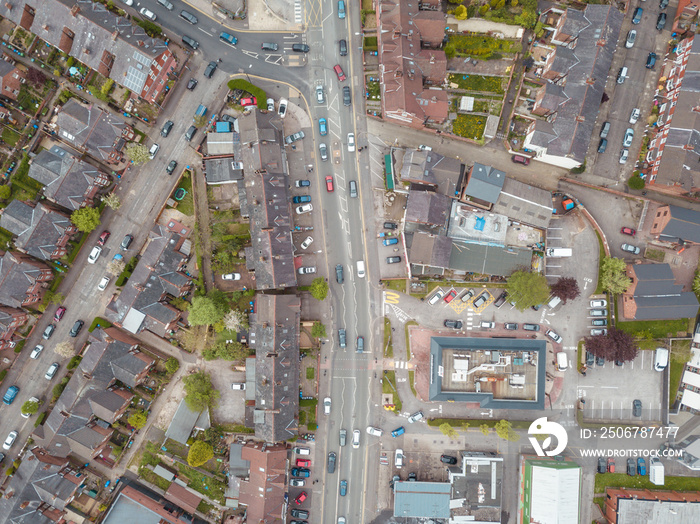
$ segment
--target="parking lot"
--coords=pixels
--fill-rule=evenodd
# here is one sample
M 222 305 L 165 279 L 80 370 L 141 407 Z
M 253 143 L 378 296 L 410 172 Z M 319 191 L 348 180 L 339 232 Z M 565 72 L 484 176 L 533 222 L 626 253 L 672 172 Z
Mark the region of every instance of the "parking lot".
M 567 257 L 547 257 L 545 275 L 550 285 L 561 277 L 597 275 L 599 244 L 595 232 L 579 211 L 575 210 L 565 216 L 553 217 L 547 231 L 547 248 L 572 248 L 572 255 Z M 583 286 L 580 281 L 579 285 L 583 290 Z

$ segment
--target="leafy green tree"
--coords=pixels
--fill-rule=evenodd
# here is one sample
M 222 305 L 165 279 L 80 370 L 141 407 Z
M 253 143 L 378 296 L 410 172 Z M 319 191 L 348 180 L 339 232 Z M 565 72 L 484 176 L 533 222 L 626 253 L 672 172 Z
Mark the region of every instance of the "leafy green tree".
M 536 11 L 525 9 L 524 8 L 523 12 L 515 17 L 515 22 L 522 26 L 526 28 L 534 28 L 536 24 L 537 20 L 537 16 Z
M 640 174 L 635 174 L 629 178 L 627 183 L 630 189 L 636 190 L 640 190 L 644 188 L 645 186 L 645 181 L 638 175 Z
M 188 323 L 193 326 L 204 325 L 212 325 L 223 319 L 228 310 L 228 306 L 226 303 L 222 304 L 211 292 L 205 296 L 193 297 L 189 310 Z
M 183 379 L 185 392 L 185 401 L 189 408 L 198 412 L 211 407 L 215 407 L 218 402 L 220 394 L 213 386 L 211 382 L 210 375 L 203 371 L 188 376 Z
M 80 231 L 87 233 L 91 232 L 99 226 L 100 222 L 100 213 L 98 209 L 90 207 L 83 207 L 72 212 L 71 217 L 70 216 L 72 222 L 78 229 Z
M 198 115 L 194 117 L 193 122 L 194 126 L 198 128 L 204 127 L 207 123 L 208 121 L 206 116 L 202 115 Z
M 110 79 L 107 79 L 103 85 L 101 89 L 101 93 L 106 96 L 110 93 L 114 84 L 114 80 Z
M 485 15 L 490 9 L 489 5 L 485 4 L 480 7 L 479 8 L 479 14 L 483 16 L 484 15 Z
M 130 425 L 138 430 L 142 428 L 146 425 L 147 421 L 147 414 L 144 410 L 140 410 L 132 413 L 128 418 L 128 422 Z
M 8 183 L 4 185 L 0 186 L 0 199 L 2 200 L 6 200 L 10 198 L 11 194 L 11 187 Z
M 488 436 L 490 429 L 488 425 L 487 424 L 483 424 L 479 426 L 481 431 L 484 436 Z
M 149 149 L 144 145 L 132 142 L 126 146 L 125 151 L 127 157 L 136 165 L 140 165 L 145 163 L 150 160 Z
M 462 4 L 463 0 L 448 0 L 449 3 L 454 4 Z
M 321 301 L 326 299 L 329 287 L 327 283 L 323 277 L 318 277 L 313 280 L 310 288 L 310 292 L 313 298 Z
M 454 45 L 452 44 L 447 44 L 444 48 L 444 53 L 445 51 L 446 58 L 450 59 L 454 57 L 456 53 L 456 49 Z
M 212 347 L 204 350 L 202 355 L 205 360 L 220 360 L 233 361 L 240 360 L 248 356 L 248 351 L 239 341 L 235 341 L 231 342 L 219 342 Z
M 465 20 L 467 17 L 467 9 L 464 5 L 460 5 L 454 10 L 454 15 L 457 20 Z
M 548 298 L 550 294 L 550 289 L 545 277 L 541 274 L 524 271 L 517 271 L 508 278 L 507 289 L 509 294 L 513 299 L 518 310 L 523 311 L 529 307 L 543 304 Z
M 453 439 L 458 437 L 458 433 L 449 423 L 445 422 L 445 423 L 439 425 L 439 430 L 445 435 L 449 438 Z
M 498 436 L 503 439 L 515 442 L 520 439 L 519 434 L 512 429 L 512 423 L 507 420 L 499 420 L 495 425 L 495 429 Z
M 601 281 L 600 284 L 603 289 L 615 295 L 624 293 L 632 283 L 626 273 L 626 262 L 622 259 L 605 256 L 601 264 L 600 277 Z
M 190 466 L 195 468 L 201 466 L 214 457 L 214 454 L 212 446 L 206 442 L 197 440 L 191 445 L 188 454 L 187 461 Z
M 316 321 L 313 325 L 311 331 L 311 333 L 312 337 L 317 338 L 323 338 L 327 337 L 327 334 L 325 325 L 320 322 Z
M 696 294 L 700 294 L 700 273 L 697 273 L 694 278 L 693 281 L 693 290 Z
M 39 407 L 39 403 L 29 400 L 23 404 L 21 408 L 21 412 L 24 414 L 31 415 L 35 414 L 38 411 Z
M 178 371 L 180 367 L 180 363 L 179 362 L 176 358 L 172 357 L 171 357 L 166 360 L 165 365 L 166 372 L 170 374 L 173 374 Z

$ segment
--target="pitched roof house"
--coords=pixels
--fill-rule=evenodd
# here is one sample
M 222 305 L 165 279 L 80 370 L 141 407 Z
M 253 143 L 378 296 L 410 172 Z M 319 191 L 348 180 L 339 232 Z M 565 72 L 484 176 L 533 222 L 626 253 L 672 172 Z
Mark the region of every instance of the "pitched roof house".
M 569 8 L 565 11 L 552 7 L 541 15 L 541 21 L 555 20 L 555 26 L 544 27 L 549 33 L 553 48 L 538 65 L 541 69 L 541 77 L 548 82 L 539 90 L 533 109 L 533 113 L 547 118 L 535 121 L 529 126 L 523 147 L 537 154 L 537 160 L 570 169 L 583 164 L 596 121 L 623 19 L 623 14 L 613 5 L 588 5 L 581 11 Z
M 498 199 L 506 179 L 506 174 L 501 170 L 475 162 L 468 172 L 466 185 L 463 190 L 463 199 L 478 207 L 482 207 L 489 209 L 496 203 Z
M 249 441 L 241 449 L 241 459 L 249 461 L 250 465 L 249 476 L 247 480 L 241 480 L 239 502 L 246 507 L 247 521 L 252 523 L 277 522 L 284 520 L 287 504 L 285 500 L 286 484 L 287 448 L 285 444 L 270 444 Z
M 49 282 L 54 278 L 53 272 L 48 265 L 26 254 L 7 251 L 9 252 L 0 252 L 0 304 L 13 308 L 30 307 L 40 302 L 49 286 Z
M 188 523 L 205 524 L 205 521 L 188 513 L 185 508 L 179 507 L 177 502 L 171 502 L 166 494 L 165 498 L 135 482 L 129 482 L 129 484 L 120 490 L 103 519 L 101 524 L 122 524 L 126 522 L 142 524 L 183 524 Z
M 58 129 L 56 136 L 77 150 L 84 152 L 96 159 L 111 164 L 119 164 L 123 159 L 122 151 L 127 141 L 133 140 L 136 136 L 132 128 L 124 121 L 102 109 L 93 105 L 86 106 L 71 98 L 61 109 L 56 118 L 55 125 Z
M 466 166 L 456 158 L 446 157 L 432 151 L 406 150 L 401 158 L 400 177 L 401 181 L 412 183 L 412 189 L 416 189 L 432 191 L 457 199 L 464 183 Z
M 119 296 L 107 306 L 107 316 L 110 321 L 134 334 L 146 329 L 162 337 L 177 329 L 177 324 L 183 313 L 169 303 L 169 299 L 186 295 L 192 288 L 192 278 L 186 274 L 184 268 L 191 255 L 191 241 L 186 238 L 190 231 L 175 221 L 171 221 L 165 226 L 157 225 L 150 231 L 148 244 L 131 276 Z
M 110 178 L 106 174 L 57 145 L 48 150 L 41 151 L 31 162 L 28 175 L 44 185 L 43 193 L 46 198 L 72 211 L 87 206 L 92 206 L 94 198 L 100 189 L 106 187 L 110 184 Z
M 658 240 L 669 242 L 676 244 L 700 244 L 700 213 L 697 211 L 672 205 L 665 205 L 658 208 L 654 217 L 651 228 L 650 233 L 655 236 Z
M 256 354 L 256 387 L 254 420 L 256 437 L 267 442 L 278 442 L 297 435 L 298 429 L 299 373 L 299 328 L 301 304 L 299 297 L 292 295 L 258 295 L 256 297 L 256 311 L 251 317 L 250 326 L 250 347 L 254 349 Z
M 150 103 L 154 103 L 167 86 L 168 74 L 175 70 L 175 58 L 164 40 L 149 37 L 142 28 L 132 23 L 129 19 L 113 14 L 101 3 L 76 0 L 18 0 L 0 4 L 0 15 L 26 30 L 32 32 L 51 45 L 128 89 L 135 95 Z
M 675 283 L 675 278 L 669 264 L 632 264 L 627 266 L 627 274 L 633 282 L 623 296 L 623 315 L 624 319 L 645 320 L 677 319 L 684 318 L 696 318 L 700 305 L 694 292 L 682 292 L 683 286 Z
M 14 65 L 14 61 L 7 55 L 0 53 L 0 95 L 16 101 L 20 91 L 21 84 L 26 83 L 26 76 L 25 72 L 19 69 Z
M 11 348 L 15 346 L 19 338 L 15 336 L 16 330 L 27 323 L 28 317 L 26 311 L 18 308 L 9 307 L 4 305 L 0 305 L 0 350 Z
M 426 191 L 413 191 L 409 191 L 405 215 L 406 231 L 411 232 L 419 230 L 431 233 L 445 233 L 453 199 L 442 194 Z
M 113 432 L 111 425 L 124 414 L 135 393 L 119 384 L 133 388 L 144 381 L 155 360 L 138 350 L 138 341 L 115 327 L 104 330 L 98 328 L 89 335 L 89 345 L 80 363 L 44 424 L 35 429 L 33 436 L 38 443 L 54 456 L 65 457 L 70 454 L 78 456 L 81 460 L 94 458 L 103 452 Z
M 42 260 L 56 260 L 67 254 L 67 245 L 70 239 L 78 230 L 67 214 L 48 203 L 27 203 L 14 199 L 2 212 L 0 219 L 0 226 L 16 236 L 14 243 L 16 248 Z
M 380 68 L 382 113 L 385 118 L 394 120 L 418 129 L 429 123 L 443 123 L 447 119 L 449 104 L 446 92 L 441 89 L 447 79 L 447 61 L 444 51 L 438 49 L 443 42 L 445 25 L 444 13 L 433 10 L 421 10 L 420 2 L 396 2 L 382 1 L 377 9 L 378 49 Z

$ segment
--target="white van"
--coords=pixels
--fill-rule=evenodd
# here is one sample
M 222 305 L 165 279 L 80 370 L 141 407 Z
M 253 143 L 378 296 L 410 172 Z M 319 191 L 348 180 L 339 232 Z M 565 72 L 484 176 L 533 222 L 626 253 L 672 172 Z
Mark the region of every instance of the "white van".
M 395 454 L 395 466 L 397 469 L 401 469 L 403 465 L 403 461 L 404 457 L 402 449 L 396 449 Z
M 668 349 L 664 348 L 657 348 L 655 351 L 655 356 L 654 369 L 657 371 L 663 371 L 667 367 L 669 358 L 669 353 Z
M 569 368 L 568 367 L 568 359 L 566 353 L 563 351 L 561 351 L 556 354 L 556 357 L 557 367 L 559 371 L 564 371 Z
M 547 306 L 550 310 L 556 308 L 561 302 L 561 298 L 554 296 L 547 304 Z
M 299 455 L 310 455 L 310 449 L 305 447 L 298 447 L 296 448 L 295 449 L 295 453 Z
M 235 390 L 245 390 L 246 388 L 246 384 L 244 383 L 233 383 L 232 385 L 232 389 Z
M 360 260 L 356 262 L 357 268 L 357 275 L 360 279 L 365 277 L 365 265 L 364 261 Z

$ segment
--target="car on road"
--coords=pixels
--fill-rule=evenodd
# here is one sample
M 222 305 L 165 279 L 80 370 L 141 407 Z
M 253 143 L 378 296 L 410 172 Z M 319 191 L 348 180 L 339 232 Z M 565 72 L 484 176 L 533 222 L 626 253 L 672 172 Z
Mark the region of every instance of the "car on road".
M 325 181 L 327 190 L 327 192 L 333 192 L 334 190 L 333 176 L 329 175 L 325 177 Z
M 484 292 L 475 299 L 473 303 L 473 308 L 477 309 L 484 305 L 488 300 L 490 296 L 488 292 Z
M 627 128 L 623 140 L 623 147 L 630 147 L 633 141 L 634 135 L 634 130 L 631 128 Z
M 648 55 L 645 66 L 648 69 L 653 69 L 655 65 L 657 57 L 656 53 L 651 51 Z
M 346 56 L 347 54 L 347 42 L 345 39 L 341 39 L 340 41 L 339 39 L 339 55 L 342 56 Z
M 218 65 L 216 61 L 211 61 L 207 66 L 203 74 L 207 78 L 211 78 L 216 70 Z
M 589 311 L 589 315 L 593 317 L 607 317 L 608 311 L 607 313 L 607 309 L 594 309 Z
M 102 248 L 98 246 L 95 246 L 91 251 L 87 259 L 88 263 L 93 264 L 98 260 L 102 251 Z
M 295 487 L 301 487 L 305 486 L 305 480 L 303 479 L 291 478 L 289 482 L 290 486 Z
M 313 238 L 311 236 L 307 236 L 305 240 L 301 243 L 300 247 L 303 249 L 307 249 L 313 242 Z
M 361 433 L 359 429 L 354 429 L 353 432 L 352 445 L 353 449 L 358 449 L 360 445 L 360 437 Z
M 84 321 L 82 320 L 76 320 L 76 321 L 71 329 L 69 333 L 69 336 L 73 338 L 77 337 L 84 325 Z
M 194 79 L 196 78 L 191 78 L 188 82 L 186 88 L 191 91 L 195 89 L 198 84 L 198 80 Z M 183 39 L 185 38 L 184 36 Z
M 338 64 L 336 64 L 333 69 L 336 74 L 339 81 L 342 82 L 346 80 L 346 78 L 345 74 L 342 69 L 342 67 Z
M 327 120 L 324 118 L 320 118 L 318 122 L 319 128 L 319 134 L 322 136 L 326 136 L 328 133 Z
M 231 273 L 227 274 L 223 274 L 221 278 L 226 281 L 236 281 L 241 279 L 241 274 L 239 273 Z
M 337 283 L 342 284 L 343 284 L 344 280 L 344 274 L 343 265 L 341 264 L 337 264 L 335 269 L 336 273 L 336 279 Z
M 127 234 L 122 241 L 119 247 L 123 250 L 128 250 L 128 249 L 132 242 L 134 237 L 132 235 L 128 234 Z
M 529 165 L 531 158 L 523 155 L 512 155 L 511 160 L 515 163 L 519 163 L 526 166 Z
M 610 130 L 611 125 L 610 122 L 606 121 L 607 122 L 604 122 L 601 128 L 600 134 L 600 138 L 607 138 L 608 135 Z
M 662 31 L 665 27 L 666 22 L 667 18 L 667 14 L 665 13 L 660 13 L 657 18 L 656 28 L 658 31 Z
M 591 336 L 599 336 L 606 335 L 607 333 L 607 329 L 603 329 L 605 328 L 601 329 L 591 329 L 590 332 Z
M 347 480 L 341 480 L 340 485 L 339 492 L 340 496 L 346 496 L 347 492 L 348 483 Z
M 178 164 L 177 161 L 173 160 L 171 160 L 166 168 L 166 172 L 170 175 L 174 172 L 177 167 Z
M 637 472 L 636 467 L 636 463 L 634 458 L 628 458 L 627 461 L 627 475 L 632 476 L 636 476 Z
M 371 436 L 381 437 L 383 434 L 383 430 L 379 428 L 368 426 L 366 430 L 368 434 L 373 435 Z
M 620 233 L 634 237 L 636 234 L 636 230 L 632 228 L 626 227 L 622 227 L 620 231 Z
M 494 303 L 494 307 L 500 308 L 505 302 L 508 295 L 509 294 L 506 291 L 502 292 Z
M 632 24 L 636 25 L 640 23 L 643 13 L 643 9 L 641 7 L 637 7 L 634 12 L 632 20 Z
M 186 35 L 183 35 L 181 39 L 182 39 L 182 42 L 194 50 L 198 49 L 199 45 L 199 42 L 190 37 Z M 197 83 L 196 79 L 193 84 L 190 88 L 190 83 L 192 83 L 193 78 L 188 84 L 188 89 L 193 90 L 195 86 L 196 88 Z
M 342 348 L 345 348 L 347 344 L 346 343 L 346 330 L 341 328 L 342 329 L 338 329 L 339 346 Z
M 18 431 L 11 431 L 8 435 L 3 444 L 3 449 L 8 450 L 9 450 L 14 443 L 18 435 Z
M 639 119 L 640 115 L 641 114 L 639 109 L 638 108 L 634 108 L 631 113 L 629 121 L 630 124 L 636 124 Z
M 461 329 L 464 323 L 460 320 L 454 320 L 446 319 L 444 322 L 444 326 L 450 328 L 457 329 Z
M 456 457 L 442 454 L 440 458 L 441 462 L 452 465 L 457 464 L 458 461 Z
M 56 310 L 54 317 L 54 321 L 58 322 L 62 319 L 66 312 L 66 308 L 62 306 Z
M 30 355 L 31 360 L 32 359 L 38 359 L 40 355 L 44 348 L 44 346 L 39 344 L 35 346 Z
M 316 267 L 314 266 L 301 266 L 303 267 L 299 267 L 297 271 L 299 275 L 311 274 L 315 274 L 316 272 Z
M 306 44 L 300 43 L 296 43 L 292 45 L 292 51 L 296 52 L 307 53 L 310 51 L 310 47 Z
M 419 411 L 415 413 L 408 417 L 408 421 L 409 423 L 413 423 L 425 417 L 422 411 Z
M 636 39 L 637 34 L 636 30 L 633 29 L 628 32 L 625 44 L 625 47 L 629 49 L 633 47 Z
M 638 255 L 641 251 L 639 247 L 630 244 L 624 243 L 621 246 L 621 250 L 627 252 L 634 254 L 634 255 Z
M 320 143 L 319 146 L 319 150 L 320 156 L 322 161 L 327 161 L 328 159 L 328 152 L 327 145 L 324 143 Z
M 285 137 L 285 140 L 284 138 L 286 144 L 291 144 L 294 142 L 301 140 L 305 137 L 305 135 L 303 131 L 299 131 L 297 132 L 292 134 Z
M 184 10 L 182 10 L 179 15 L 182 18 L 191 24 L 194 25 L 198 23 L 198 20 L 196 16 L 188 11 Z
M 295 508 L 291 510 L 291 515 L 292 517 L 305 519 L 309 518 L 309 514 L 310 515 L 308 511 Z
M 447 303 L 450 303 L 456 296 L 457 295 L 457 291 L 453 289 L 444 297 L 444 301 Z
M 644 458 L 638 456 L 637 461 L 637 467 L 639 475 L 644 476 L 646 475 L 646 463 Z
M 264 42 L 262 43 L 261 44 L 261 50 L 266 51 L 277 51 L 278 49 L 278 43 Z
M 405 432 L 405 428 L 402 426 L 401 426 L 392 431 L 391 434 L 393 438 L 397 438 L 399 436 L 404 434 Z
M 348 86 L 344 86 L 343 89 L 343 102 L 344 106 L 350 106 L 351 104 L 351 96 L 350 87 Z
M 192 125 L 191 125 L 186 132 L 184 136 L 187 141 L 192 141 L 192 140 L 195 135 L 197 131 L 197 130 L 196 126 Z
M 396 230 L 398 227 L 399 226 L 395 223 L 391 222 L 384 222 L 383 224 L 383 228 L 392 230 Z
M 46 373 L 45 374 L 45 378 L 46 380 L 50 380 L 54 377 L 57 372 L 59 368 L 59 363 L 55 362 L 48 368 L 48 369 Z
M 111 234 L 108 230 L 104 230 L 100 235 L 98 239 L 98 245 L 103 246 L 104 246 Z
M 300 477 L 307 478 L 310 476 L 310 470 L 307 468 L 298 468 L 296 467 L 291 469 L 291 472 L 292 476 L 296 477 Z
M 54 332 L 56 327 L 55 324 L 49 324 L 45 329 L 42 335 L 42 339 L 49 340 Z
M 174 121 L 169 120 L 167 121 L 166 121 L 162 128 L 160 133 L 162 137 L 167 137 L 171 131 L 174 125 Z
M 589 303 L 589 307 L 592 308 L 603 308 L 607 307 L 607 300 L 601 299 L 594 299 L 596 300 L 591 300 Z
M 338 18 L 340 19 L 344 19 L 346 15 L 345 10 L 345 1 L 343 0 L 338 0 Z
M 304 491 L 303 491 L 294 499 L 296 504 L 299 505 L 303 503 L 307 498 L 307 493 Z
M 328 455 L 327 466 L 327 471 L 330 475 L 331 474 L 335 472 L 336 464 L 336 453 L 331 451 Z
M 641 400 L 637 399 L 633 400 L 633 406 L 632 413 L 634 417 L 641 417 L 642 415 L 642 404 Z
M 607 460 L 607 471 L 610 473 L 614 473 L 615 471 L 615 462 L 613 458 L 612 457 L 608 457 Z
M 325 103 L 325 99 L 323 87 L 322 85 L 317 85 L 316 87 L 316 91 L 317 103 L 319 104 L 323 104 Z
M 299 188 L 306 187 L 310 187 L 310 185 L 311 185 L 309 180 L 298 180 L 296 181 L 295 182 L 295 187 Z
M 20 390 L 18 386 L 14 385 L 9 387 L 5 394 L 3 398 L 3 403 L 7 405 L 11 405 L 14 401 L 16 397 Z
M 598 457 L 597 473 L 602 474 L 607 472 L 607 468 L 606 461 L 604 457 Z
M 230 34 L 226 32 L 220 32 L 219 39 L 230 45 L 236 45 L 238 40 L 237 39 L 237 38 Z
M 332 402 L 330 397 L 325 397 L 323 403 L 324 413 L 325 415 L 329 415 L 331 410 L 331 404 Z
M 157 17 L 153 12 L 146 8 L 141 8 L 139 11 L 140 14 L 151 21 L 156 21 Z
M 302 204 L 304 205 L 297 206 L 295 209 L 296 214 L 300 215 L 303 214 L 313 211 L 313 205 L 311 204 Z
M 540 330 L 540 325 L 538 324 L 528 323 L 524 323 L 522 326 L 523 329 L 527 331 L 532 331 L 539 332 Z
M 282 118 L 286 117 L 287 105 L 288 107 L 288 102 L 286 99 L 282 98 L 279 102 L 278 107 L 278 115 Z
M 250 97 L 245 97 L 240 99 L 239 103 L 241 107 L 245 107 L 256 106 L 257 104 L 257 99 L 254 95 Z
M 358 336 L 356 340 L 356 350 L 359 354 L 360 353 L 364 352 L 364 337 L 362 336 Z
M 563 339 L 560 335 L 553 330 L 546 330 L 545 335 L 555 342 L 557 343 L 561 343 Z
M 619 163 L 621 164 L 625 164 L 629 156 L 629 150 L 627 149 L 622 149 L 620 153 Z
M 401 261 L 401 257 L 399 256 L 391 256 L 386 258 L 386 263 L 389 264 L 400 263 Z
M 348 133 L 347 138 L 347 146 L 348 152 L 354 152 L 356 148 L 355 143 L 355 137 L 354 133 Z

